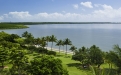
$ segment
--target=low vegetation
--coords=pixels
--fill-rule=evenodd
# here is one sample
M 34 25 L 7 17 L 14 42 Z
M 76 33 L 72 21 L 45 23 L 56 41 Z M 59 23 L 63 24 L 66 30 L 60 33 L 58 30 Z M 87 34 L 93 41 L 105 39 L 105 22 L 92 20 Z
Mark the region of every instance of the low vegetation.
M 43 37 L 39 38 L 34 38 L 34 36 L 26 31 L 20 36 L 16 34 L 9 34 L 4 32 L 0 32 L 0 71 L 0 75 L 121 75 L 121 48 L 117 45 L 115 45 L 112 51 L 106 52 L 102 51 L 100 48 L 95 45 L 94 45 L 89 48 L 83 47 L 78 49 L 72 44 L 71 40 L 67 38 L 64 40 L 57 40 L 57 39 L 54 35 L 50 36 Z M 71 46 L 70 50 L 74 52 L 71 54 L 67 54 L 67 46 L 65 53 L 61 53 L 60 51 L 60 47 L 63 46 L 63 47 L 68 45 Z M 53 43 L 56 43 L 57 46 L 59 46 L 58 52 L 53 51 Z M 52 43 L 51 48 L 50 50 L 47 49 L 48 43 L 49 42 L 51 42 Z M 39 47 L 34 46 L 36 45 L 39 45 Z
M 0 29 L 17 29 L 28 28 L 28 27 L 22 24 L 17 24 L 5 23 L 0 23 Z

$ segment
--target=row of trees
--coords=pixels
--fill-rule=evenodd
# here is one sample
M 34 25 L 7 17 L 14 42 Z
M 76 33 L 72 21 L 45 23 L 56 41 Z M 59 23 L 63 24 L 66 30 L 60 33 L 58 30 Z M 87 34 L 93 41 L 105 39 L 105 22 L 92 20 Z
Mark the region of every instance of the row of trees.
M 56 46 L 59 46 L 59 53 L 60 53 L 60 48 L 62 46 L 64 47 L 64 45 L 66 45 L 66 52 L 65 53 L 67 55 L 67 50 L 69 49 L 67 47 L 68 47 L 68 45 L 72 45 L 72 42 L 70 41 L 70 39 L 67 38 L 65 40 L 57 40 L 57 38 L 54 35 L 43 37 L 40 38 L 38 37 L 38 38 L 34 38 L 32 34 L 27 32 L 27 31 L 22 34 L 22 37 L 24 37 L 25 38 L 25 41 L 24 41 L 27 44 L 39 45 L 44 48 L 44 47 L 48 47 L 48 42 L 52 42 L 52 44 L 51 44 L 51 50 L 52 50 L 54 41 L 56 43 Z M 71 48 L 71 50 L 74 50 Z M 73 46 L 72 46 L 73 47 Z

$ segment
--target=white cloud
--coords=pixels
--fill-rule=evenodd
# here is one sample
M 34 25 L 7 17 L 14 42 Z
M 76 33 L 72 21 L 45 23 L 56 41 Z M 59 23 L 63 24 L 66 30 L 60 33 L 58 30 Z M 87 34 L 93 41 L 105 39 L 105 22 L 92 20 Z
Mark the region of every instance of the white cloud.
M 31 16 L 28 11 L 22 12 L 24 11 L 19 12 L 15 11 L 16 12 L 9 12 L 9 16 L 10 14 L 13 18 L 24 19 L 30 17 L 31 17 Z
M 103 5 L 101 4 L 94 4 L 95 7 L 101 7 L 105 9 L 113 9 L 112 6 L 104 4 Z
M 99 5 L 104 8 L 101 10 L 95 10 L 93 13 L 95 17 L 99 19 L 103 19 L 107 21 L 120 21 L 121 17 L 121 13 L 119 12 L 121 12 L 121 8 L 117 9 L 114 9 L 110 6 L 105 4 L 103 5 Z
M 109 5 L 107 5 L 105 4 L 101 6 L 105 9 L 114 9 Z
M 42 12 L 34 14 L 31 14 L 27 11 L 23 12 L 25 11 L 20 12 L 14 11 L 16 12 L 10 12 L 7 14 L 1 15 L 0 20 L 4 21 L 8 20 L 6 21 L 26 21 L 35 22 L 33 21 L 38 22 L 36 21 L 43 22 L 52 22 L 50 21 L 55 22 L 104 22 L 102 21 L 107 22 L 107 21 L 114 22 L 120 22 L 121 20 L 121 7 L 117 9 L 115 9 L 109 5 L 103 4 L 105 5 L 100 5 L 102 4 L 98 5 L 98 8 L 100 9 L 94 10 L 94 11 L 87 14 L 88 13 L 68 13 L 64 11 L 60 13 L 56 12 L 52 13 Z M 84 10 L 86 9 L 81 9 Z M 100 8 L 101 7 L 103 8 Z
M 74 4 L 73 6 L 76 10 L 77 9 L 79 8 L 78 4 Z
M 89 8 L 93 8 L 92 3 L 90 2 L 81 2 L 80 4 L 84 6 Z
M 5 18 L 2 16 L 0 16 L 0 20 L 3 20 Z

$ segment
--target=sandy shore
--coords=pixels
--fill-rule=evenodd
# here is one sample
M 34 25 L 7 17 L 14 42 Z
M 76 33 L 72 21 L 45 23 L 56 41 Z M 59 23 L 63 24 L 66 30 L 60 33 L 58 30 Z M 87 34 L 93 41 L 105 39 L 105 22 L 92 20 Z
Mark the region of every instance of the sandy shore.
M 52 47 L 52 51 L 60 52 L 59 51 L 59 49 L 53 48 Z M 67 51 L 67 55 L 68 54 L 74 55 L 73 54 L 73 52 L 71 51 Z M 62 53 L 65 53 L 66 51 L 67 50 L 64 50 L 60 49 L 61 54 Z M 49 50 L 51 50 L 51 48 L 49 47 L 45 47 Z
M 53 48 L 52 47 L 52 51 L 60 52 L 59 51 L 59 49 Z M 73 55 L 73 52 L 69 50 L 67 50 L 67 54 L 69 54 Z M 66 53 L 66 50 L 64 50 L 60 49 L 61 54 L 62 53 Z M 39 45 L 35 45 L 35 47 L 38 47 L 36 48 L 41 47 Z M 49 50 L 51 50 L 51 47 L 44 47 L 47 48 Z

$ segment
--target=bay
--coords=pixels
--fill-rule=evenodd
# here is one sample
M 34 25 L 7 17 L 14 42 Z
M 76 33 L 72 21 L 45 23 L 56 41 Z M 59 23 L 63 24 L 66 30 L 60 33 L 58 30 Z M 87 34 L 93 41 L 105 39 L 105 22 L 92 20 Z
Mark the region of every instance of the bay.
M 88 47 L 88 48 L 93 45 L 96 45 L 97 46 L 104 51 L 108 51 L 113 49 L 113 45 L 119 44 L 117 45 L 121 46 L 121 24 L 45 24 L 41 25 L 27 25 L 30 27 L 26 29 L 14 29 L 0 30 L 1 31 L 2 31 L 12 34 L 12 33 L 20 35 L 24 32 L 27 31 L 33 34 L 35 38 L 36 37 L 39 37 L 55 35 L 58 38 L 56 39 L 60 39 L 64 40 L 65 38 L 69 38 L 72 42 L 72 44 L 78 48 L 81 48 L 83 46 Z M 54 46 L 54 48 L 59 48 L 56 46 Z M 49 45 L 50 46 L 51 42 Z

